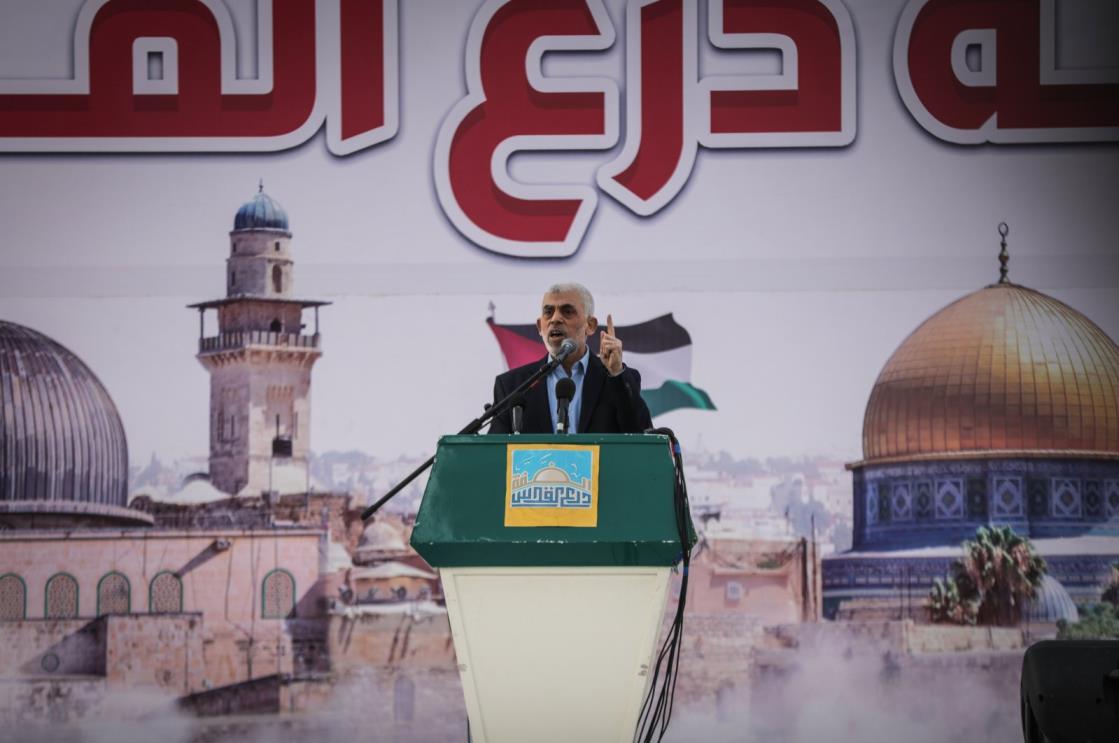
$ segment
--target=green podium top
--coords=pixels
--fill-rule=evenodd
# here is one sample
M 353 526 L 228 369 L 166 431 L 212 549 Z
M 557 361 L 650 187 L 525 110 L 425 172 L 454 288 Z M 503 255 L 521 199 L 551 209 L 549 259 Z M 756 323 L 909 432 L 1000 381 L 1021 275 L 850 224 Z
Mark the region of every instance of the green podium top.
M 429 564 L 436 567 L 501 566 L 675 566 L 682 558 L 675 519 L 673 465 L 667 436 L 639 434 L 590 434 L 582 435 L 454 435 L 441 438 L 410 543 Z M 509 520 L 524 524 L 526 518 L 591 521 L 591 507 L 597 507 L 593 526 L 506 526 Z M 695 542 L 695 531 L 688 516 L 689 549 Z M 563 447 L 573 447 L 583 451 L 577 454 Z

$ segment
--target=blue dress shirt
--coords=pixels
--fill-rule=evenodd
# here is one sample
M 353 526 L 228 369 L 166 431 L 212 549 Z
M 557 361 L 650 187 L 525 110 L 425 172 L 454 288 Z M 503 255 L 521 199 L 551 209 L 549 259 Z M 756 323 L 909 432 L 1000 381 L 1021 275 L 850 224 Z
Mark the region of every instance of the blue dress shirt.
M 589 356 L 589 348 L 586 348 L 582 357 L 572 367 L 571 379 L 575 384 L 575 393 L 568 407 L 569 419 L 569 428 L 568 433 L 577 433 L 577 429 L 581 407 L 583 383 Z M 547 386 L 552 428 L 555 432 L 558 422 L 558 401 L 556 395 L 556 385 L 560 379 L 568 376 L 562 364 L 558 364 L 547 378 Z

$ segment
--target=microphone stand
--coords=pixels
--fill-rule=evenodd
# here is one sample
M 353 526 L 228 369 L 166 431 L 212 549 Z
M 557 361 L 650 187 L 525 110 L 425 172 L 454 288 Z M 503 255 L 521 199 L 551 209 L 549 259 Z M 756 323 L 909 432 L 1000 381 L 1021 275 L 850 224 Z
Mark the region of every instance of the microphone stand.
M 574 395 L 574 384 L 569 378 L 561 380 L 556 387 L 556 395 L 558 404 L 557 415 L 557 433 L 567 434 L 570 433 L 570 421 L 569 414 L 570 404 Z
M 457 435 L 465 435 L 477 433 L 489 420 L 505 412 L 518 397 L 533 387 L 556 368 L 567 355 L 560 357 L 554 357 L 505 397 L 485 410 L 483 414 L 470 422 Z M 365 509 L 361 515 L 362 521 L 367 521 L 389 500 L 397 495 L 400 491 L 431 466 L 435 460 L 434 454 L 414 470 L 376 502 Z

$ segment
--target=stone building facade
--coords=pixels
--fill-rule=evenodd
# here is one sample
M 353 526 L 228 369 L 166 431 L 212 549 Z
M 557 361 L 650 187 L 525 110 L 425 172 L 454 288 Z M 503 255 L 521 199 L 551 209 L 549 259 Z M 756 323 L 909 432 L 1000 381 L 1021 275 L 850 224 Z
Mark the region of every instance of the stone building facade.
M 818 620 L 821 606 L 819 560 L 816 547 L 809 539 L 771 539 L 714 537 L 704 534 L 699 546 L 694 550 L 689 571 L 687 606 L 688 615 L 738 615 L 758 623 L 775 624 Z M 674 595 L 678 595 L 678 579 L 673 579 Z
M 311 369 L 322 353 L 317 310 L 326 302 L 296 299 L 288 214 L 262 190 L 238 210 L 230 237 L 230 256 L 227 260 L 227 297 L 190 306 L 200 312 L 200 333 L 197 359 L 211 375 L 209 479 L 218 489 L 228 493 L 254 496 L 267 492 L 299 492 L 308 490 L 309 478 Z M 205 312 L 212 309 L 217 313 L 217 335 L 206 336 Z M 314 310 L 314 332 L 305 334 L 304 311 Z
M 233 492 L 255 487 L 254 497 L 193 503 L 157 503 L 149 496 L 127 502 L 128 445 L 115 405 L 92 371 L 62 345 L 30 329 L 0 321 L 0 628 L 5 640 L 0 662 L 4 691 L 2 719 L 16 719 L 22 710 L 53 719 L 72 719 L 95 713 L 105 696 L 124 690 L 181 698 L 268 679 L 312 678 L 325 670 L 327 594 L 336 592 L 342 566 L 351 565 L 344 546 L 356 519 L 347 497 L 308 496 L 284 507 L 266 478 L 279 466 L 297 470 L 296 481 L 305 487 L 308 444 L 310 367 L 319 355 L 318 334 L 303 334 L 301 310 L 322 304 L 292 299 L 290 241 L 286 215 L 262 192 L 236 215 L 228 273 L 230 296 L 199 309 L 217 308 L 219 335 L 199 341 L 199 358 L 214 371 L 213 415 L 228 427 L 212 436 L 212 477 Z M 335 532 L 343 545 L 331 546 Z M 140 703 L 129 714 L 144 713 Z
M 292 670 L 292 644 L 289 621 L 323 615 L 318 597 L 320 532 L 306 529 L 165 531 L 86 529 L 66 533 L 40 530 L 0 532 L 0 562 L 6 572 L 0 580 L 0 607 L 10 623 L 3 626 L 11 641 L 7 650 L 27 662 L 43 652 L 42 638 L 29 628 L 41 625 L 49 635 L 76 622 L 83 625 L 105 617 L 132 616 L 132 623 L 111 625 L 123 633 L 135 628 L 140 638 L 166 623 L 166 617 L 187 616 L 195 618 L 182 636 L 184 646 L 198 642 L 200 671 L 190 674 L 185 693 Z M 133 647 L 131 662 L 158 663 L 157 659 Z M 69 655 L 62 652 L 56 672 L 65 676 Z

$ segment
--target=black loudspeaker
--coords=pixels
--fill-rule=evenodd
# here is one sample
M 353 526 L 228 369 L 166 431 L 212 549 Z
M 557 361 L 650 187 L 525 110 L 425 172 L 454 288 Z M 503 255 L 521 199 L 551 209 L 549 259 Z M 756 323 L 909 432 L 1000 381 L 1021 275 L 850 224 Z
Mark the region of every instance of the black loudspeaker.
M 1038 642 L 1027 649 L 1023 661 L 1021 680 L 1021 709 L 1024 743 L 1116 743 L 1119 739 L 1119 641 L 1050 640 Z

